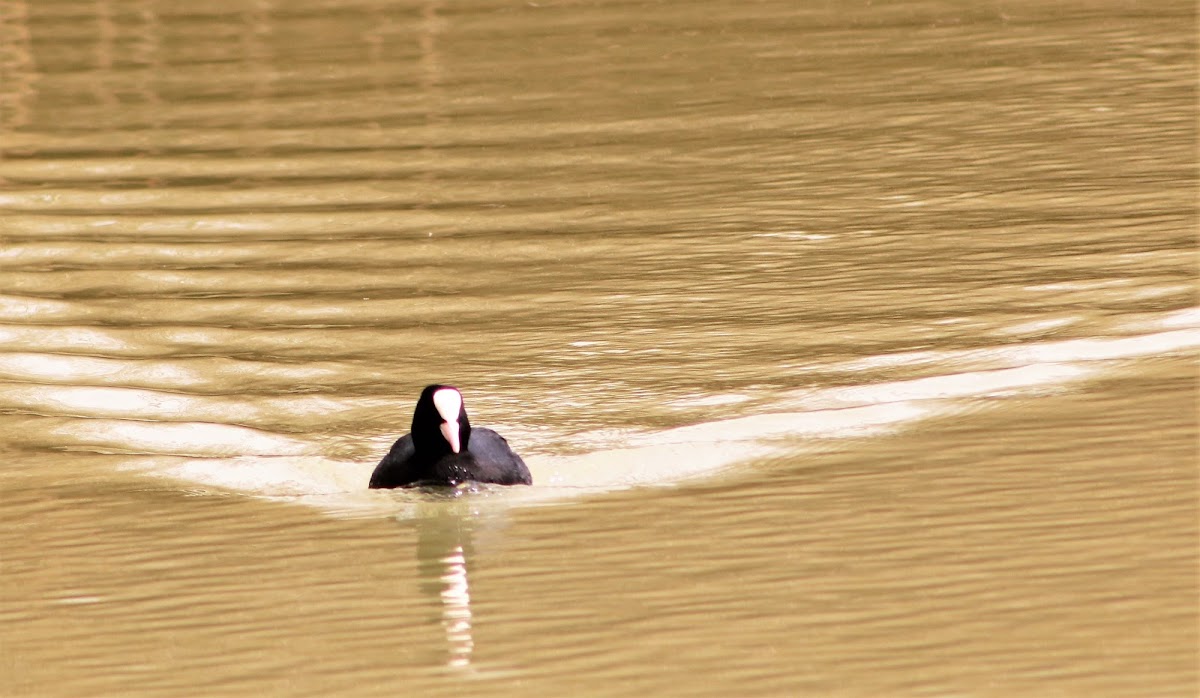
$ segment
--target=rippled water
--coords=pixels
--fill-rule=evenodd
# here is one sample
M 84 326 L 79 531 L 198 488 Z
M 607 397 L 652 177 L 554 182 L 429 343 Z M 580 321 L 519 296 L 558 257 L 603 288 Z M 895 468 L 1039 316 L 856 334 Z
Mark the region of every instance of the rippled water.
M 166 2 L 0 2 L 0 470 L 3 589 L 0 688 L 5 695 L 946 695 L 1194 695 L 1197 691 L 1197 402 L 1195 7 L 1190 3 L 834 3 L 296 2 L 221 0 L 187 8 Z M 461 386 L 474 422 L 500 429 L 527 459 L 536 486 L 445 495 L 365 490 L 372 466 L 407 426 L 419 388 L 437 380 Z

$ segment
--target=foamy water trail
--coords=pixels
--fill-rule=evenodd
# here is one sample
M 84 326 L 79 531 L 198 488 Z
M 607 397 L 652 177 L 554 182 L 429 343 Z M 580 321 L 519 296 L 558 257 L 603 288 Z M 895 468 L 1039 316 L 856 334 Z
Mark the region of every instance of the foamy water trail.
M 933 363 L 951 371 L 914 379 L 803 390 L 780 394 L 755 413 L 658 431 L 615 435 L 609 430 L 575 436 L 575 443 L 590 444 L 588 452 L 563 456 L 532 451 L 526 459 L 537 484 L 531 488 L 489 488 L 479 500 L 504 506 L 543 504 L 633 487 L 677 485 L 696 478 L 709 477 L 773 457 L 835 447 L 847 439 L 872 438 L 894 432 L 931 417 L 952 415 L 972 408 L 982 398 L 1033 396 L 1048 390 L 1061 390 L 1099 375 L 1117 362 L 1200 348 L 1199 313 L 1188 311 L 1169 315 L 1156 324 L 1164 330 L 1116 337 L 1036 342 L 963 352 L 877 357 L 876 361 L 893 363 L 908 360 Z M 351 515 L 405 515 L 421 505 L 421 494 L 407 491 L 369 491 L 364 487 L 376 460 L 330 458 L 312 441 L 227 423 L 142 421 L 114 418 L 125 408 L 128 416 L 150 417 L 155 404 L 139 391 L 118 391 L 129 400 L 113 400 L 90 419 L 64 420 L 50 432 L 74 449 L 139 454 L 128 466 L 150 475 L 253 496 L 314 506 L 332 513 Z M 65 387 L 44 395 L 31 388 L 6 392 L 5 404 L 64 409 L 99 397 L 81 388 Z M 166 402 L 163 411 L 195 415 L 216 407 Z M 954 371 L 955 365 L 977 363 L 984 355 L 997 369 Z M 372 452 L 383 453 L 396 434 L 374 438 Z M 254 407 L 245 405 L 229 409 L 253 417 Z
M 1123 362 L 1200 348 L 1200 309 L 1194 308 L 1126 322 L 1109 336 L 1015 343 L 981 348 L 884 354 L 820 368 L 849 378 L 842 383 L 762 395 L 703 395 L 685 407 L 701 417 L 694 424 L 656 431 L 616 432 L 606 429 L 579 434 L 555 434 L 523 424 L 496 425 L 523 449 L 536 484 L 533 488 L 499 488 L 484 499 L 509 505 L 545 503 L 632 487 L 669 486 L 750 466 L 772 457 L 838 447 L 849 439 L 876 438 L 930 418 L 977 409 L 983 398 L 1026 397 L 1066 388 L 1100 375 Z M 26 348 L 0 356 L 0 411 L 36 416 L 36 429 L 16 431 L 14 438 L 39 448 L 130 455 L 125 467 L 153 476 L 245 495 L 310 504 L 332 512 L 400 514 L 421 498 L 412 492 L 371 492 L 364 488 L 378 457 L 399 434 L 380 434 L 343 457 L 334 456 L 329 444 L 302 427 L 292 436 L 275 425 L 322 425 L 365 405 L 314 394 L 278 395 L 280 389 L 337 375 L 337 365 L 282 364 L 217 358 L 133 360 L 32 352 Z M 261 395 L 205 394 L 216 380 L 265 388 Z M 911 368 L 919 377 L 880 381 L 878 369 Z M 582 451 L 568 455 L 554 452 L 565 441 Z M 875 382 L 853 382 L 875 370 Z M 704 420 L 705 411 L 731 416 Z

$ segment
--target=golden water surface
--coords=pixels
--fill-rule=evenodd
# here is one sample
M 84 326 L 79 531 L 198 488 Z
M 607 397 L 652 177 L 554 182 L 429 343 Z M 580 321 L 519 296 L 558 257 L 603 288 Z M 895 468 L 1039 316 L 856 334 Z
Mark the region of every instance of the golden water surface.
M 963 2 L 376 0 L 0 0 L 0 696 L 1194 696 L 1198 693 L 1197 304 L 1196 10 L 1193 2 Z M 449 493 L 367 491 L 370 470 L 408 423 L 415 395 L 431 381 L 458 384 L 475 424 L 497 427 L 528 460 L 536 485 Z

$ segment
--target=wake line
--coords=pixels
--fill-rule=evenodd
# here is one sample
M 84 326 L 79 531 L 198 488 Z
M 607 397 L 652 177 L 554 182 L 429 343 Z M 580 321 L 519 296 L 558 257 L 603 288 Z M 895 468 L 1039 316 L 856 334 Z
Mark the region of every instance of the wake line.
M 870 384 L 834 386 L 791 391 L 777 396 L 764 412 L 619 438 L 613 446 L 578 455 L 533 455 L 526 458 L 536 484 L 531 488 L 499 488 L 480 499 L 508 507 L 567 501 L 578 496 L 646 486 L 671 486 L 721 473 L 738 464 L 832 446 L 841 439 L 881 437 L 928 418 L 960 413 L 983 398 L 1026 396 L 1099 376 L 1111 363 L 1200 348 L 1200 328 L 1186 327 L 1130 336 L 1060 340 L 978 349 L 920 353 L 919 361 L 944 369 L 936 375 Z M 119 418 L 109 409 L 105 419 L 71 419 L 48 429 L 62 448 L 134 455 L 128 466 L 150 476 L 165 477 L 256 497 L 305 504 L 339 515 L 403 515 L 420 501 L 419 493 L 367 491 L 366 482 L 375 463 L 322 457 L 316 443 L 231 424 L 204 422 L 162 422 Z M 978 363 L 983 358 L 997 367 L 955 371 L 953 365 Z M 56 408 L 71 404 L 78 389 L 67 388 Z M 9 393 L 10 402 L 40 402 L 19 391 Z M 1174 327 L 1196 320 L 1196 314 L 1176 314 Z M 596 443 L 613 444 L 612 433 L 596 431 Z M 138 416 L 155 405 L 138 401 Z M 879 357 L 895 364 L 897 355 Z

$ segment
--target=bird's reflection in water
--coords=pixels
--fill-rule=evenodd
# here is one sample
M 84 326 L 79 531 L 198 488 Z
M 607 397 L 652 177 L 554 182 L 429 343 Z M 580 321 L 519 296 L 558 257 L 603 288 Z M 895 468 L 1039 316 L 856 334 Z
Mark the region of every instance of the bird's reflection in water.
M 474 625 L 469 577 L 470 563 L 473 557 L 477 530 L 493 531 L 504 526 L 504 520 L 482 515 L 475 497 L 487 497 L 486 493 L 472 488 L 438 488 L 429 501 L 422 504 L 415 522 L 418 536 L 417 551 L 422 593 L 438 604 L 448 649 L 446 667 L 455 670 L 471 669 L 474 647 Z
M 470 595 L 466 561 L 462 546 L 456 546 L 451 554 L 441 559 L 445 567 L 445 572 L 441 577 L 443 587 L 440 593 L 442 604 L 442 623 L 445 630 L 449 651 L 448 667 L 463 668 L 469 666 L 474 644 L 472 632 L 472 617 L 470 605 Z

